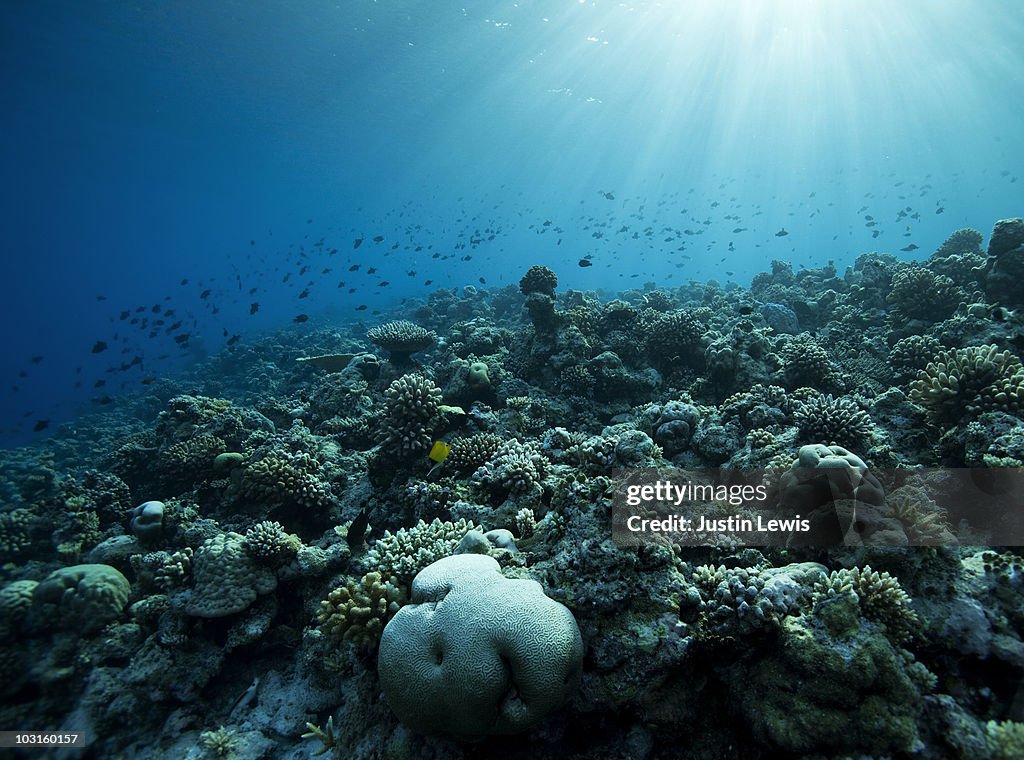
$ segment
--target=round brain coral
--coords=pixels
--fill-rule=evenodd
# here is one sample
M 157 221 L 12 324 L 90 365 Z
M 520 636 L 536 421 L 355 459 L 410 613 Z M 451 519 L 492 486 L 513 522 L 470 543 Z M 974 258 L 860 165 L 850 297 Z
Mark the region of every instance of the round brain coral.
M 497 561 L 485 555 L 465 554 L 443 558 L 423 570 L 414 579 L 410 604 L 400 609 L 384 629 L 378 657 L 378 668 L 384 697 L 404 725 L 420 733 L 448 735 L 463 741 L 474 741 L 490 735 L 520 733 L 565 702 L 575 689 L 582 670 L 583 644 L 576 622 L 570 610 L 546 596 L 538 583 L 527 580 L 510 580 L 501 575 Z

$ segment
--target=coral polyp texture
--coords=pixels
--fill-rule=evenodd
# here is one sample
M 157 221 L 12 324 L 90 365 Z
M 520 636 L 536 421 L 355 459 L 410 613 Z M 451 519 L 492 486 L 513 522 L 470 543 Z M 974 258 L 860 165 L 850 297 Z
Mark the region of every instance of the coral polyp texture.
M 398 320 L 372 328 L 367 333 L 367 338 L 373 343 L 389 353 L 391 361 L 396 364 L 411 364 L 411 354 L 423 351 L 433 346 L 437 339 L 437 334 L 407 320 Z
M 350 318 L 323 324 L 312 307 L 281 331 L 243 337 L 174 378 L 156 377 L 135 396 L 106 403 L 37 446 L 0 453 L 0 727 L 81 732 L 84 756 L 166 758 L 377 757 L 415 760 L 613 758 L 885 758 L 997 760 L 1022 757 L 1020 688 L 1024 659 L 1024 530 L 1016 478 L 1024 467 L 1024 220 L 1004 220 L 987 242 L 975 230 L 954 230 L 935 252 L 869 250 L 849 264 L 773 261 L 750 284 L 693 280 L 703 226 L 694 212 L 677 235 L 646 220 L 654 205 L 612 202 L 622 220 L 587 221 L 588 234 L 614 234 L 638 247 L 669 236 L 682 257 L 677 278 L 627 277 L 580 289 L 613 263 L 573 252 L 571 266 L 516 250 L 511 270 L 424 292 L 404 291 L 368 325 Z M 687 533 L 653 529 L 633 540 L 623 508 L 632 485 L 706 485 L 726 491 L 660 502 L 676 517 L 715 524 Z M 438 262 L 484 261 L 485 222 L 453 251 L 434 246 Z M 345 253 L 376 251 L 381 272 L 416 250 L 380 246 L 375 234 Z M 788 525 L 764 540 L 729 520 Z M 643 496 L 633 516 L 650 524 L 664 516 Z M 804 245 L 795 217 L 776 242 Z M 343 294 L 370 267 L 351 260 Z M 727 490 L 747 483 L 757 495 L 734 504 Z M 343 257 L 310 244 L 302 257 L 336 256 Z M 536 224 L 537 241 L 560 225 Z

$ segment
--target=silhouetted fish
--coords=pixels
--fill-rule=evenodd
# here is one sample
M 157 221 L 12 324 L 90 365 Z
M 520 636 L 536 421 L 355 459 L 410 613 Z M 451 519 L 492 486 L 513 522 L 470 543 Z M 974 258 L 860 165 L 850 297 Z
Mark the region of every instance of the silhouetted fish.
M 907 252 L 912 251 L 918 249 L 919 246 L 915 244 L 912 243 L 900 249 L 902 251 Z
M 254 315 L 259 309 L 259 305 L 257 302 L 253 302 L 250 306 L 250 315 Z
M 33 432 L 39 432 L 47 428 L 50 424 L 50 420 L 45 419 L 41 419 L 36 422 L 33 428 Z
M 293 318 L 293 322 L 298 323 L 303 323 L 309 320 L 309 316 L 303 313 L 298 315 Z
M 91 352 L 94 354 L 99 353 L 107 349 L 108 347 L 107 343 L 101 341 L 97 341 L 94 345 Z
M 369 523 L 369 516 L 365 508 L 357 516 L 350 525 L 347 533 L 346 540 L 350 549 L 355 549 L 362 545 L 365 534 Z
M 776 237 L 783 237 L 788 235 L 789 233 L 785 229 L 784 227 L 777 232 L 775 234 Z
M 594 265 L 589 259 L 583 258 L 578 261 L 578 266 L 582 268 L 590 267 Z

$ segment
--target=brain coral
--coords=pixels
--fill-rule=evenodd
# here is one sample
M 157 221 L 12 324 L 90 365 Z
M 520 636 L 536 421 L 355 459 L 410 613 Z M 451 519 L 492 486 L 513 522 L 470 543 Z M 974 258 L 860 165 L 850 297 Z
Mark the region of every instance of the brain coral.
M 194 554 L 193 563 L 194 588 L 179 593 L 175 601 L 183 606 L 185 612 L 190 615 L 205 618 L 223 617 L 246 609 L 261 595 L 273 591 L 277 584 L 277 578 L 273 572 L 255 562 L 246 552 L 244 536 L 234 533 L 225 533 L 206 540 Z
M 422 570 L 413 581 L 411 603 L 400 609 L 385 628 L 379 649 L 378 668 L 384 697 L 401 721 L 416 732 L 444 734 L 470 742 L 490 735 L 519 733 L 558 707 L 573 693 L 581 673 L 583 648 L 580 632 L 571 611 L 546 596 L 535 581 L 505 579 L 494 559 L 477 553 L 447 557 Z
M 84 564 L 62 568 L 51 573 L 33 590 L 33 616 L 45 623 L 71 629 L 95 630 L 116 619 L 128 601 L 131 589 L 128 580 L 114 567 L 101 564 Z

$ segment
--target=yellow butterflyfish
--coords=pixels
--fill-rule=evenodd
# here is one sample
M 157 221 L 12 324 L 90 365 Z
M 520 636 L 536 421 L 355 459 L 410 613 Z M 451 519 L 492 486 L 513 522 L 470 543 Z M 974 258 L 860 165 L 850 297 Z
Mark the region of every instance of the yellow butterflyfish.
M 443 441 L 436 441 L 430 451 L 428 456 L 433 461 L 439 463 L 439 464 L 445 460 L 450 452 L 451 448 L 448 444 Z

